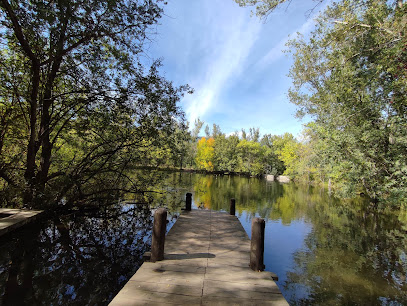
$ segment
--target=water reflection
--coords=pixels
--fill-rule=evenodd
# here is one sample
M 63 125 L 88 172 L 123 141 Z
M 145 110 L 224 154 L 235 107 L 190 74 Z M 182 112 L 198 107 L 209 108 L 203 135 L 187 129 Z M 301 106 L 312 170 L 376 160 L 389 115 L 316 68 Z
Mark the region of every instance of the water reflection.
M 407 304 L 407 256 L 406 252 L 407 238 L 407 218 L 406 213 L 398 215 L 393 213 L 377 212 L 361 198 L 342 203 L 329 196 L 325 190 L 319 188 L 298 186 L 293 184 L 282 185 L 275 182 L 267 182 L 253 178 L 221 176 L 211 176 L 186 174 L 181 183 L 184 187 L 190 183 L 194 193 L 195 205 L 218 210 L 228 210 L 230 198 L 236 198 L 236 210 L 242 224 L 250 236 L 250 220 L 255 216 L 260 216 L 266 219 L 265 261 L 266 269 L 275 272 L 279 275 L 278 285 L 289 302 L 295 305 L 308 305 L 313 304 L 336 305 L 349 304 L 366 305 Z
M 37 225 L 27 227 L 1 240 L 0 263 L 0 293 L 3 305 L 70 304 L 84 305 L 89 304 L 107 304 L 134 273 L 140 265 L 142 256 L 149 247 L 151 236 L 152 219 L 150 210 L 147 206 L 125 205 L 119 205 L 85 213 L 77 213 L 53 219 Z
M 84 214 L 75 214 L 53 219 L 37 226 L 31 226 L 1 241 L 0 262 L 0 294 L 3 304 L 107 304 L 141 264 L 141 256 L 149 247 L 151 236 L 152 212 L 148 206 L 124 204 L 131 202 L 149 202 L 151 207 L 166 206 L 170 211 L 168 229 L 175 221 L 177 215 L 185 204 L 185 192 L 193 192 L 194 205 L 217 210 L 229 210 L 230 198 L 235 198 L 237 215 L 249 235 L 251 219 L 257 215 L 266 219 L 265 263 L 266 269 L 277 273 L 279 277 L 278 285 L 286 298 L 292 305 L 338 305 L 347 304 L 368 305 L 407 304 L 407 253 L 407 213 L 394 214 L 383 212 L 377 212 L 361 199 L 357 201 L 342 203 L 328 196 L 326 192 L 318 188 L 297 186 L 293 184 L 282 185 L 278 183 L 243 177 L 207 176 L 199 174 L 162 172 L 157 175 L 154 184 L 142 198 L 126 197 L 127 202 Z
M 406 281 L 407 263 L 406 256 L 407 234 L 405 224 L 400 223 L 395 215 L 371 212 L 366 211 L 367 207 L 361 205 L 349 206 L 318 204 L 309 206 L 306 215 L 311 221 L 313 229 L 311 233 L 306 236 L 303 249 L 296 251 L 293 255 L 294 262 L 292 268 L 288 272 L 284 287 L 288 292 L 293 292 L 291 300 L 294 304 L 341 304 L 376 305 L 392 303 L 407 304 L 407 285 Z M 296 289 L 299 285 L 306 288 L 308 294 L 302 298 L 295 295 Z

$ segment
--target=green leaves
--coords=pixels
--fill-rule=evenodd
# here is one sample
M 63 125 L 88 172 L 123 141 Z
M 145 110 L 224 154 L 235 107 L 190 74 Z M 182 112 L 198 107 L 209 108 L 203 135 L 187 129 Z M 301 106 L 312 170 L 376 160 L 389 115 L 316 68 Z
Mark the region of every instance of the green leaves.
M 399 7 L 384 1 L 375 0 L 355 5 L 349 1 L 336 2 L 319 17 L 318 25 L 308 42 L 300 38 L 289 43 L 294 53 L 294 64 L 290 72 L 294 85 L 289 94 L 291 101 L 300 107 L 300 114 L 314 115 L 315 123 L 312 127 L 312 150 L 318 155 L 313 160 L 321 165 L 327 176 L 332 178 L 339 192 L 344 195 L 351 196 L 362 188 L 374 200 L 388 200 L 394 196 L 398 198 L 400 193 L 406 194 L 404 179 L 399 176 L 400 182 L 391 184 L 396 174 L 394 164 L 406 164 L 406 158 L 399 153 L 406 150 L 405 141 L 407 134 L 398 129 L 407 126 L 405 107 L 405 97 L 402 102 L 399 97 L 405 94 L 406 85 L 404 76 L 395 78 L 392 74 L 401 66 L 395 60 L 397 53 L 402 60 L 404 55 L 400 51 L 407 42 L 405 35 L 407 24 L 405 15 L 397 14 L 401 10 L 406 10 L 405 4 Z M 402 144 L 394 145 L 395 139 L 394 134 L 397 129 Z M 399 122 L 395 126 L 392 122 Z
M 277 7 L 286 2 L 291 3 L 291 0 L 236 0 L 234 1 L 240 5 L 238 6 L 255 6 L 255 11 L 257 16 L 260 17 L 265 17 L 275 10 Z M 318 1 L 321 2 L 323 1 Z
M 139 56 L 150 27 L 161 17 L 163 11 L 161 1 L 134 0 L 84 1 L 36 1 L 20 2 L 3 0 L 0 4 L 1 12 L 0 19 L 5 29 L 0 33 L 1 53 L 0 89 L 2 106 L 0 110 L 0 128 L 2 132 L 0 140 L 0 179 L 11 182 L 10 177 L 21 178 L 15 181 L 24 195 L 24 202 L 29 205 L 58 201 L 67 195 L 85 197 L 90 197 L 92 192 L 87 193 L 83 190 L 88 187 L 94 191 L 110 183 L 117 184 L 117 180 L 125 175 L 125 170 L 139 161 L 145 147 L 150 147 L 152 153 L 156 147 L 168 148 L 174 140 L 171 136 L 183 120 L 183 113 L 177 104 L 182 95 L 191 89 L 187 86 L 176 87 L 159 74 L 160 61 L 156 61 L 147 69 L 141 64 Z M 7 156 L 14 156 L 18 152 L 19 160 L 10 160 Z M 17 142 L 16 135 L 21 135 Z

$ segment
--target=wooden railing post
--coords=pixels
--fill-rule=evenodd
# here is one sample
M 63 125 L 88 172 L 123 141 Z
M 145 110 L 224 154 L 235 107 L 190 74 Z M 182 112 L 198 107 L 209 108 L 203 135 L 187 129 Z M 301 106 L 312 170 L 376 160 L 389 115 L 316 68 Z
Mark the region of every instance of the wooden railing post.
M 186 196 L 186 209 L 184 210 L 188 211 L 191 211 L 192 199 L 192 195 L 191 193 L 187 193 Z
M 166 230 L 167 212 L 165 208 L 160 208 L 155 211 L 154 218 L 152 238 L 151 254 L 150 261 L 153 262 L 160 261 L 164 259 L 164 252 L 165 238 Z
M 233 197 L 230 201 L 230 215 L 235 215 L 235 200 Z
M 251 233 L 251 239 L 250 262 L 250 268 L 255 271 L 262 271 L 265 269 L 264 262 L 264 241 L 265 223 L 264 219 L 260 218 L 255 218 L 252 220 Z

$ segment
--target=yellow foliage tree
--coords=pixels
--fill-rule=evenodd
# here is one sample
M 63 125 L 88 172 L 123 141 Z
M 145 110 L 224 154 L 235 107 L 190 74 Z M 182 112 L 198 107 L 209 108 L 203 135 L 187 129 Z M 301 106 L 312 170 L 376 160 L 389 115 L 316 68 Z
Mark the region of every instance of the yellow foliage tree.
M 213 171 L 214 167 L 213 163 L 214 155 L 214 148 L 215 140 L 212 138 L 207 139 L 207 141 L 205 137 L 203 137 L 198 141 L 197 148 L 197 154 L 195 160 L 196 164 L 199 169 L 210 171 Z

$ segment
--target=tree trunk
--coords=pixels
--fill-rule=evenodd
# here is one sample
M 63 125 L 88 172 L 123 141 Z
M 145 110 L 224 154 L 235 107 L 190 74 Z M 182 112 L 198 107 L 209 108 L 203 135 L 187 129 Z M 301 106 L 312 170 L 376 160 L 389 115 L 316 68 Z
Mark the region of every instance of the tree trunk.
M 34 191 L 35 175 L 35 159 L 38 148 L 36 140 L 37 109 L 38 107 L 38 96 L 40 80 L 40 63 L 33 51 L 23 32 L 23 28 L 20 24 L 20 22 L 8 0 L 1 0 L 0 5 L 3 9 L 11 23 L 14 34 L 24 52 L 31 62 L 31 91 L 29 103 L 29 127 L 28 127 L 30 135 L 27 150 L 26 169 L 24 175 L 27 184 L 23 194 L 24 198 L 23 200 L 25 204 L 29 204 L 32 200 Z
M 42 150 L 41 149 L 40 170 L 38 173 L 37 177 L 39 192 L 43 193 L 46 185 L 51 160 L 52 144 L 50 140 L 50 122 L 51 118 L 50 116 L 49 109 L 51 105 L 52 93 L 51 87 L 54 80 L 49 80 L 49 84 L 47 86 L 42 105 L 42 110 L 41 125 L 39 133 L 39 137 Z
M 65 14 L 62 18 L 62 23 L 60 27 L 60 32 L 58 41 L 55 46 L 51 49 L 56 51 L 57 57 L 52 63 L 50 72 L 48 76 L 44 94 L 42 101 L 42 110 L 41 125 L 39 135 L 39 139 L 41 140 L 41 144 L 42 152 L 41 150 L 40 170 L 37 177 L 38 185 L 38 191 L 44 194 L 45 186 L 48 180 L 48 175 L 51 163 L 51 160 L 53 144 L 50 139 L 51 127 L 50 125 L 51 121 L 50 109 L 54 101 L 52 92 L 57 74 L 63 59 L 63 56 L 59 56 L 63 53 L 63 48 L 68 21 Z M 62 7 L 60 11 L 64 11 Z
M 40 68 L 38 64 L 33 61 L 32 66 L 32 84 L 30 106 L 29 114 L 30 122 L 29 124 L 30 136 L 27 148 L 26 163 L 26 170 L 24 175 L 26 183 L 26 187 L 24 192 L 23 201 L 26 205 L 31 203 L 33 199 L 35 180 L 35 165 L 36 155 L 38 148 L 36 137 L 37 114 L 38 100 L 37 101 L 40 79 Z

